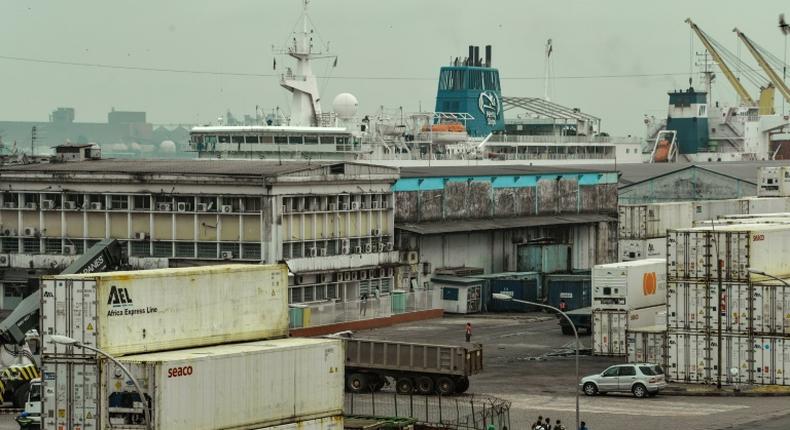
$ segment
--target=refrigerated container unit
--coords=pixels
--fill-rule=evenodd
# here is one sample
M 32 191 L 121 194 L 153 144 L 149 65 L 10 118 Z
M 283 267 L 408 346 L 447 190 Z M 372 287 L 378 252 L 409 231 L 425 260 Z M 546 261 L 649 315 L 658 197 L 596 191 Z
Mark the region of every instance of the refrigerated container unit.
M 190 268 L 161 269 L 127 272 L 114 272 L 46 277 L 42 282 L 41 330 L 44 335 L 63 335 L 115 356 L 153 351 L 281 337 L 288 336 L 287 269 L 286 265 L 220 265 Z M 97 357 L 86 349 L 45 342 L 42 346 L 42 356 L 72 356 Z
M 559 307 L 560 301 L 564 300 L 567 305 L 569 310 L 577 309 L 591 306 L 591 275 L 552 274 L 550 275 L 545 275 L 545 294 L 548 304 L 555 307 Z
M 710 200 L 696 201 L 692 202 L 693 218 L 694 221 L 715 219 L 722 215 L 743 214 L 743 205 L 739 199 L 720 199 L 718 200 Z
M 752 287 L 747 283 L 722 283 L 721 290 L 721 300 L 719 300 L 719 287 L 717 282 L 692 282 L 688 281 L 678 282 L 670 281 L 667 287 L 667 314 L 668 326 L 669 330 L 704 332 L 718 329 L 720 317 L 723 332 L 735 334 L 747 334 L 751 332 L 754 319 L 758 318 L 762 319 L 759 312 L 755 313 L 752 291 Z
M 432 276 L 431 282 L 435 288 L 441 289 L 442 305 L 444 311 L 448 313 L 463 314 L 477 313 L 482 311 L 482 307 L 483 299 L 482 294 L 483 290 L 482 286 L 484 281 L 468 277 L 442 276 Z
M 337 339 L 288 338 L 275 340 L 231 344 L 126 356 L 118 358 L 137 379 L 150 403 L 153 430 L 230 428 L 245 430 L 339 416 L 343 408 L 344 355 L 342 342 Z M 43 429 L 108 429 L 112 428 L 145 429 L 143 404 L 132 383 L 114 363 L 106 360 L 49 359 L 44 361 L 42 417 Z
M 619 261 L 624 262 L 637 260 L 658 258 L 662 259 L 666 259 L 666 236 L 661 238 L 641 239 L 620 239 L 618 242 L 618 249 Z
M 660 305 L 666 303 L 666 259 L 647 259 L 643 260 L 597 265 L 592 269 L 592 309 L 628 310 Z
M 626 334 L 626 354 L 628 358 L 628 362 L 635 363 L 644 362 L 658 364 L 666 369 L 666 349 L 667 329 L 666 325 L 657 324 L 650 326 L 638 328 L 629 328 Z
M 527 244 L 518 246 L 517 255 L 517 270 L 521 272 L 558 273 L 565 273 L 569 271 L 570 267 L 570 262 L 569 258 L 571 246 L 567 244 Z
M 752 196 L 739 199 L 741 201 L 742 209 L 741 214 L 748 214 L 773 213 L 790 211 L 790 197 L 758 197 Z
M 626 311 L 618 310 L 603 310 L 599 309 L 593 310 L 592 325 L 592 351 L 594 355 L 623 356 L 627 354 L 627 332 L 633 330 L 656 325 L 659 320 L 659 315 L 666 310 L 665 305 L 660 305 Z
M 620 205 L 618 218 L 619 230 L 618 238 L 621 240 L 626 239 L 645 239 L 665 237 L 667 230 L 691 227 L 693 217 L 692 202 L 671 202 L 669 203 L 635 204 Z
M 670 231 L 667 240 L 668 253 L 667 258 L 667 280 L 699 280 L 717 278 L 717 254 L 722 261 L 722 279 L 727 282 L 743 282 L 764 280 L 765 276 L 749 273 L 747 269 L 752 267 L 776 276 L 790 275 L 790 238 L 790 225 L 745 224 L 725 226 L 714 228 L 695 228 Z

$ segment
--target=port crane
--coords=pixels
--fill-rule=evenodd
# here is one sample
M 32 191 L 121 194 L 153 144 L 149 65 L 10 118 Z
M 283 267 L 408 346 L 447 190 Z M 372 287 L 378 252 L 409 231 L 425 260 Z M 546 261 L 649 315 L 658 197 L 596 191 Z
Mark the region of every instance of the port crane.
M 768 78 L 776 88 L 778 88 L 786 101 L 790 102 L 790 89 L 783 80 L 771 66 L 766 58 L 762 53 L 767 53 L 767 51 L 762 48 L 751 40 L 742 32 L 737 29 L 739 28 L 734 28 L 733 30 L 749 51 L 766 74 Z

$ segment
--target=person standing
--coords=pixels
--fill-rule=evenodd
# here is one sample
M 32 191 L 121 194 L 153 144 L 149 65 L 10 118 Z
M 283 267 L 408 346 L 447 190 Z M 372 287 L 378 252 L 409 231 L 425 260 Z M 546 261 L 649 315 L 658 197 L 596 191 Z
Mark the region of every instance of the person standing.
M 568 306 L 564 299 L 561 299 L 559 303 L 559 307 L 558 307 L 561 312 L 565 312 L 568 310 Z
M 580 425 L 579 430 L 589 430 L 589 429 L 584 421 L 582 421 Z
M 363 317 L 364 316 L 366 315 L 367 301 L 367 295 L 368 294 L 364 293 L 361 295 L 360 302 L 360 313 Z
M 548 417 L 546 417 L 544 426 L 543 426 L 545 430 L 552 430 L 551 421 L 552 420 Z
M 470 322 L 468 322 L 466 323 L 465 332 L 465 338 L 467 343 L 471 342 L 472 331 L 472 327 Z
M 560 419 L 556 420 L 556 424 L 554 425 L 553 430 L 566 430 L 566 428 L 562 425 Z

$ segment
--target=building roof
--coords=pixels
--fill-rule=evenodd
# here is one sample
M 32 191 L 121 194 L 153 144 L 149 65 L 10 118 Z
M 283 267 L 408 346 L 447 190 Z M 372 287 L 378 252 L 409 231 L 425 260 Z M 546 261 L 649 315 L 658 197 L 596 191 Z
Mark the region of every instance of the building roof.
M 577 224 L 606 221 L 616 221 L 616 218 L 601 214 L 576 214 L 572 215 L 540 216 L 498 218 L 463 220 L 446 220 L 434 222 L 410 223 L 396 223 L 396 228 L 423 235 L 459 232 L 494 230 L 552 225 Z
M 5 172 L 22 173 L 26 172 L 37 173 L 105 173 L 142 175 L 151 174 L 242 176 L 274 177 L 296 172 L 307 171 L 335 165 L 346 165 L 369 166 L 365 164 L 335 161 L 289 162 L 278 163 L 273 161 L 257 160 L 226 160 L 204 159 L 166 160 L 124 160 L 107 159 L 103 160 L 57 163 L 39 163 L 33 164 L 0 166 L 0 176 Z M 381 166 L 370 166 L 379 169 L 391 170 L 394 174 L 397 169 Z
M 399 169 L 401 178 L 449 177 L 460 176 L 500 176 L 511 175 L 515 176 L 524 175 L 562 174 L 585 173 L 594 173 L 615 172 L 616 170 L 612 167 L 606 166 L 606 167 L 591 165 L 587 165 L 580 167 L 534 166 L 522 165 L 479 165 L 475 166 L 449 166 L 427 167 L 403 167 Z

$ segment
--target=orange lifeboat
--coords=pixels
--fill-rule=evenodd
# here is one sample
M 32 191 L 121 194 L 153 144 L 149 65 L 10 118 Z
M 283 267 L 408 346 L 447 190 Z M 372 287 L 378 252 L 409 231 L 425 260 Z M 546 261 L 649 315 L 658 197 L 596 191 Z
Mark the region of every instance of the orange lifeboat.
M 422 127 L 421 131 L 426 132 L 443 132 L 462 133 L 466 132 L 465 127 L 461 123 L 455 122 L 450 122 L 446 123 L 443 123 L 426 125 Z
M 658 142 L 655 152 L 653 160 L 655 162 L 667 162 L 669 154 L 670 146 L 670 142 L 665 139 L 663 139 Z

